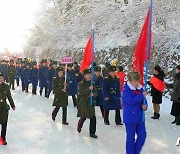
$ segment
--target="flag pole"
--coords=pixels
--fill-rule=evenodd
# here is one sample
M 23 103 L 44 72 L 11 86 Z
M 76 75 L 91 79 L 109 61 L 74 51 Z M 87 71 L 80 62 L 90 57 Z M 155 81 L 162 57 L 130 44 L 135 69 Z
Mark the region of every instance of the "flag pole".
M 146 55 L 145 70 L 144 85 L 144 90 L 147 91 L 147 84 L 148 76 L 149 62 L 149 56 L 151 48 L 151 35 L 152 21 L 152 2 L 153 4 L 152 0 L 150 0 L 150 5 L 149 14 L 148 29 L 148 37 L 146 51 Z M 145 113 L 143 109 L 142 118 L 142 122 L 146 121 L 145 120 Z M 145 105 L 145 102 L 144 103 Z
M 91 86 L 93 86 L 94 76 L 94 25 L 92 25 L 92 57 L 91 70 Z M 91 95 L 90 100 L 90 105 L 91 107 L 93 102 L 93 98 Z M 93 93 L 93 90 L 91 90 L 90 93 Z

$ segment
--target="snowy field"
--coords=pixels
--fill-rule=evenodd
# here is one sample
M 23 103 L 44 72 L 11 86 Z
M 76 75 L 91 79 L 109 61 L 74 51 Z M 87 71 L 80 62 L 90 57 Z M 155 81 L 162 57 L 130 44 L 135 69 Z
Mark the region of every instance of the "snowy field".
M 52 105 L 53 99 L 53 95 L 48 99 L 42 96 L 32 96 L 29 92 L 29 95 L 21 91 L 20 88 L 16 88 L 16 90 L 12 92 L 13 97 L 16 104 L 16 111 L 10 111 L 10 115 L 9 119 L 7 136 L 8 146 L 0 146 L 0 154 L 125 154 L 125 126 L 116 126 L 114 120 L 114 111 L 110 112 L 110 118 L 111 126 L 104 126 L 102 116 L 101 118 L 99 108 L 96 109 L 97 117 L 97 131 L 98 139 L 93 139 L 89 137 L 88 130 L 89 120 L 86 121 L 81 134 L 79 134 L 76 130 L 78 118 L 76 116 L 76 110 L 73 106 L 71 99 L 69 99 L 68 115 L 68 119 L 69 125 L 67 126 L 61 124 L 61 113 L 60 111 L 54 123 L 51 119 Z M 160 120 L 153 120 L 150 118 L 152 115 L 152 105 L 149 101 L 149 109 L 146 113 L 147 137 L 146 143 L 143 149 L 142 154 L 180 154 L 180 145 L 179 147 L 175 145 L 178 137 L 180 137 L 180 126 L 172 125 L 170 124 L 174 119 L 169 114 L 171 106 L 171 103 L 168 99 L 164 98 L 164 101 L 161 107 L 161 116 Z M 149 97 L 148 100 L 151 100 Z

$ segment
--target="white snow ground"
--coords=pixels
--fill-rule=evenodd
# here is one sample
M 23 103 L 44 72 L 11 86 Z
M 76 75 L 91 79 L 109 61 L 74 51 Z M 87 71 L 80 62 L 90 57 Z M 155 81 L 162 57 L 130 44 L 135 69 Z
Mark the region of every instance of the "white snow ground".
M 0 154 L 86 154 L 125 154 L 125 130 L 124 126 L 117 127 L 114 123 L 114 112 L 112 111 L 110 115 L 110 119 L 111 125 L 106 127 L 103 123 L 103 120 L 100 115 L 100 112 L 98 108 L 96 109 L 97 117 L 97 131 L 98 139 L 89 138 L 88 134 L 88 130 L 89 120 L 86 121 L 81 134 L 79 134 L 76 130 L 77 123 L 78 119 L 76 116 L 76 109 L 73 107 L 71 99 L 69 99 L 68 115 L 68 119 L 69 125 L 65 126 L 61 124 L 61 113 L 60 111 L 54 123 L 51 119 L 51 115 L 53 96 L 49 99 L 43 97 L 38 95 L 33 97 L 29 92 L 29 94 L 23 93 L 20 88 L 16 88 L 16 90 L 12 92 L 13 97 L 16 104 L 16 111 L 10 111 L 10 115 L 9 119 L 7 136 L 8 146 L 0 146 Z M 177 139 L 180 135 L 180 127 L 170 124 L 174 118 L 169 115 L 171 103 L 168 99 L 164 98 L 161 111 L 161 116 L 160 120 L 153 120 L 149 117 L 152 115 L 152 106 L 149 101 L 149 109 L 146 114 L 147 138 L 146 143 L 143 149 L 142 154 L 176 154 L 180 153 L 180 145 L 179 147 L 175 145 Z

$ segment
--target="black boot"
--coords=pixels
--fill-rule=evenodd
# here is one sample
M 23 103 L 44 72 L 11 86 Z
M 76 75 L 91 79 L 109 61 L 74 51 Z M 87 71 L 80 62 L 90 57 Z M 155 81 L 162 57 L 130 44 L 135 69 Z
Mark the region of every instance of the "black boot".
M 180 116 L 178 117 L 177 118 L 176 125 L 180 125 Z
M 98 138 L 98 136 L 94 134 L 90 134 L 91 139 L 92 138 L 96 138 L 94 139 Z
M 174 121 L 170 124 L 176 124 L 178 117 L 175 117 Z
M 150 117 L 153 119 L 159 119 L 160 115 L 161 114 L 154 113 L 154 116 Z
M 80 134 L 81 133 L 81 129 L 78 125 L 77 130 Z

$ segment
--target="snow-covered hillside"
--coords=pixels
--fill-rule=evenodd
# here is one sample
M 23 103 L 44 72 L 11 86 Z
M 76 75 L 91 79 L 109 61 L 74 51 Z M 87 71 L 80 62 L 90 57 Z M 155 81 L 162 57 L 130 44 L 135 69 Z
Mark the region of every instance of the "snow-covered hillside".
M 147 12 L 149 4 L 149 0 L 75 0 L 43 0 L 42 9 L 38 15 L 37 22 L 30 36 L 24 49 L 26 55 L 34 58 L 51 57 L 57 59 L 63 55 L 70 54 L 78 54 L 80 50 L 84 48 L 90 34 L 92 25 L 93 24 L 95 28 L 95 44 L 97 55 L 101 57 L 101 61 L 112 59 L 118 56 L 118 60 L 123 62 L 122 63 L 126 66 L 130 64 L 134 49 L 136 43 Z M 153 0 L 153 52 L 151 61 L 153 65 L 158 63 L 166 69 L 167 72 L 172 71 L 173 67 L 179 62 L 180 56 L 180 0 Z M 126 57 L 129 60 L 125 60 Z

